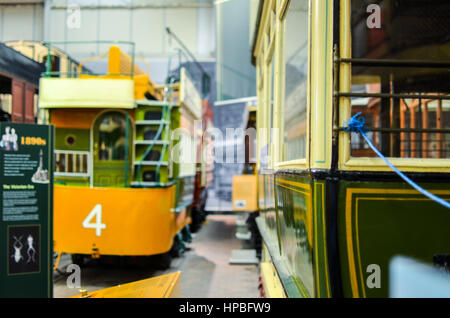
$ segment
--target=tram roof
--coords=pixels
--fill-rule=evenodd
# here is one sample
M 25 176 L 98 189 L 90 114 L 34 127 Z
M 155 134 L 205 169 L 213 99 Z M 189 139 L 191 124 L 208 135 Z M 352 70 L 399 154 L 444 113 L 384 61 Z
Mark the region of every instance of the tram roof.
M 31 59 L 17 51 L 6 45 L 4 43 L 0 43 L 0 72 L 10 76 L 19 78 L 31 84 L 38 86 L 41 73 L 45 71 L 43 64 L 37 62 Z
M 256 20 L 256 25 L 254 31 L 251 49 L 251 64 L 255 66 L 256 66 L 256 58 L 254 54 L 255 49 L 258 37 L 260 25 L 261 23 L 262 14 L 264 5 L 264 1 L 259 0 L 258 10 Z

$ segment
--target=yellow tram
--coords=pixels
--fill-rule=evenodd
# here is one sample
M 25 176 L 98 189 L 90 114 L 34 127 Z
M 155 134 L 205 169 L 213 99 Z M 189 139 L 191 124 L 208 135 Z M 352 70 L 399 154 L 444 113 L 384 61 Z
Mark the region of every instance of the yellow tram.
M 202 117 L 202 100 L 185 69 L 181 67 L 178 79 L 163 87 L 153 84 L 149 77 L 134 64 L 134 60 L 114 45 L 108 51 L 108 75 L 83 74 L 82 70 L 74 77 L 50 77 L 58 74 L 49 71 L 40 81 L 39 107 L 45 122 L 54 125 L 55 131 L 54 245 L 55 252 L 72 254 L 74 262 L 81 263 L 86 256 L 97 258 L 104 256 L 135 256 L 164 255 L 163 262 L 166 268 L 170 263 L 170 251 L 174 245 L 174 238 L 190 221 L 190 207 L 193 197 L 197 158 L 192 153 L 201 137 L 194 135 L 194 123 Z

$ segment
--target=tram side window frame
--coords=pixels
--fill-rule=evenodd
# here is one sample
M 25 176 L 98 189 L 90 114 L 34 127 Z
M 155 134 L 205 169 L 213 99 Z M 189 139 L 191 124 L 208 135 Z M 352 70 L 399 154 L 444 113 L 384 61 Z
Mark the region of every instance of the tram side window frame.
M 341 130 L 339 133 L 339 169 L 350 171 L 364 170 L 369 171 L 391 171 L 381 158 L 375 157 L 351 157 L 351 151 L 350 134 Z M 389 157 L 390 162 L 403 171 L 438 172 L 450 172 L 450 159 L 440 158 L 413 158 Z M 352 0 L 342 0 L 339 18 L 340 22 L 339 59 L 349 59 L 353 58 L 352 49 L 352 30 L 351 25 L 352 13 Z M 340 63 L 339 66 L 339 83 L 339 93 L 345 93 L 351 92 L 352 84 L 352 67 L 350 63 Z M 351 97 L 338 97 L 339 127 L 345 127 L 352 114 Z
M 276 50 L 278 37 L 277 32 L 279 25 L 277 17 L 277 10 L 280 0 L 267 0 L 268 19 L 261 30 L 261 47 L 257 57 L 258 96 L 259 110 L 257 127 L 258 129 L 258 169 L 272 169 L 276 161 L 273 157 L 277 155 L 278 149 L 278 141 L 273 139 L 271 134 L 272 122 L 274 128 L 278 127 L 275 109 L 277 104 L 272 95 L 276 95 L 277 83 L 275 75 L 276 71 L 272 73 L 273 64 L 276 60 Z
M 310 148 L 310 99 L 311 69 L 310 62 L 312 41 L 311 40 L 311 20 L 312 0 L 307 0 L 308 10 L 307 45 L 308 54 L 306 107 L 305 111 L 306 123 L 305 146 L 305 157 L 287 161 L 283 159 L 284 147 L 284 113 L 285 77 L 285 48 L 286 34 L 285 23 L 292 0 L 266 0 L 263 16 L 263 24 L 260 28 L 259 37 L 259 48 L 255 55 L 256 59 L 258 85 L 257 89 L 259 106 L 258 117 L 258 169 L 279 169 L 288 168 L 307 169 L 309 164 Z M 269 159 L 264 163 L 264 155 Z M 270 106 L 273 99 L 273 108 Z M 273 133 L 270 128 L 274 128 Z
M 293 0 L 281 0 L 279 6 L 277 13 L 277 17 L 279 28 L 277 41 L 276 60 L 278 64 L 278 68 L 276 68 L 277 78 L 276 84 L 277 92 L 276 122 L 279 130 L 277 153 L 275 167 L 278 168 L 290 168 L 307 169 L 309 165 L 310 149 L 310 116 L 311 118 L 310 103 L 311 67 L 310 61 L 311 55 L 311 19 L 312 1 L 308 0 L 308 9 L 307 46 L 307 76 L 306 83 L 307 87 L 306 96 L 305 114 L 306 120 L 305 147 L 305 155 L 291 160 L 284 159 L 286 145 L 284 139 L 285 128 L 284 119 L 285 100 L 286 88 L 286 65 L 287 53 L 286 46 L 288 40 L 286 26 L 288 16 L 291 9 L 291 4 Z
M 278 89 L 277 89 L 276 62 L 276 57 L 278 42 L 277 30 L 279 29 L 279 24 L 277 20 L 277 0 L 272 0 L 269 6 L 269 11 L 268 22 L 265 33 L 266 42 L 264 58 L 264 65 L 266 73 L 266 121 L 267 119 L 266 126 L 267 127 L 266 134 L 268 149 L 268 165 L 270 169 L 274 168 L 278 151 L 278 145 L 275 132 L 279 126 L 277 122 L 276 112 L 275 109 L 278 104 L 277 95 Z

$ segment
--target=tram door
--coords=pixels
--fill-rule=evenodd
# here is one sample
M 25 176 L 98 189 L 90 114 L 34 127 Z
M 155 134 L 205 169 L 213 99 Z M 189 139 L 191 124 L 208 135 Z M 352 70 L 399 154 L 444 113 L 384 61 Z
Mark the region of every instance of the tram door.
M 120 112 L 106 112 L 97 118 L 94 124 L 93 131 L 93 144 L 94 148 L 93 169 L 93 185 L 100 187 L 122 187 L 126 186 L 130 183 L 131 175 L 131 165 L 132 155 L 131 151 L 132 147 L 132 135 L 131 120 L 127 126 L 125 114 Z M 126 142 L 127 130 L 128 127 L 128 142 Z

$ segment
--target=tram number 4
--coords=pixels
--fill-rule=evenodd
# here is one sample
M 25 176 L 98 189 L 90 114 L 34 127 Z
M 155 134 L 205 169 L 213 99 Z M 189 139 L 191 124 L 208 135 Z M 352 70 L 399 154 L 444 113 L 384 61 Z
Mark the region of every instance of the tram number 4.
M 106 225 L 101 222 L 102 218 L 102 206 L 101 204 L 97 204 L 84 220 L 82 224 L 84 228 L 93 229 L 97 230 L 96 231 L 96 236 L 101 236 L 101 230 L 105 229 Z M 90 222 L 94 219 L 95 217 L 95 222 Z

